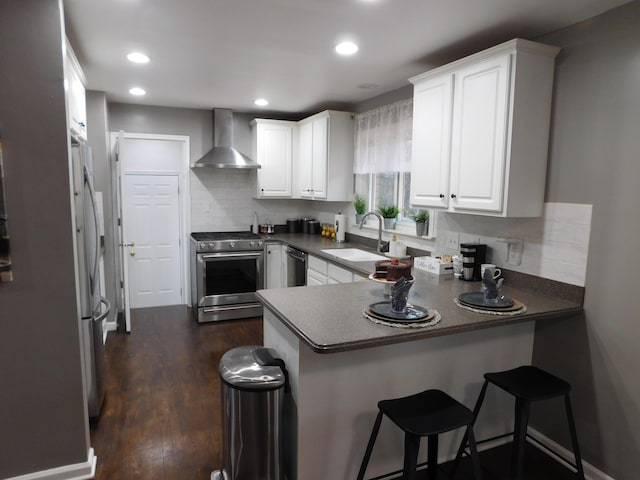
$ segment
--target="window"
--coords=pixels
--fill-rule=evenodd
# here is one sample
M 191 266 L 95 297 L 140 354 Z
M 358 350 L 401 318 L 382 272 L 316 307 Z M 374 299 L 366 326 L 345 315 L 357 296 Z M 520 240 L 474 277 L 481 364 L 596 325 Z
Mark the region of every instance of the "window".
M 410 215 L 418 210 L 410 208 L 410 172 L 413 100 L 409 99 L 356 115 L 355 162 L 354 170 L 355 176 L 355 191 L 366 199 L 368 211 L 375 210 L 382 206 L 396 205 L 400 212 L 397 218 L 399 231 L 415 232 Z

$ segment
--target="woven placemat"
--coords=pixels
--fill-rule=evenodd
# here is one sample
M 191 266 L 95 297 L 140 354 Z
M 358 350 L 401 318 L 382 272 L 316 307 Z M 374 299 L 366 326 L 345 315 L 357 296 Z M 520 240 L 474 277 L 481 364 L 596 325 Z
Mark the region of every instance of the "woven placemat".
M 398 328 L 421 328 L 428 327 L 432 326 L 436 324 L 441 320 L 441 316 L 437 310 L 431 309 L 427 309 L 430 315 L 429 316 L 433 315 L 432 319 L 425 322 L 405 323 L 388 322 L 371 316 L 363 309 L 363 317 L 364 317 L 373 322 L 382 325 Z
M 455 297 L 453 300 L 455 304 L 462 308 L 473 312 L 478 313 L 493 315 L 505 316 L 516 315 L 524 313 L 527 311 L 527 307 L 519 301 L 514 299 L 514 306 L 518 307 L 520 308 L 499 311 L 495 310 L 488 310 L 479 308 L 475 308 L 462 303 Z

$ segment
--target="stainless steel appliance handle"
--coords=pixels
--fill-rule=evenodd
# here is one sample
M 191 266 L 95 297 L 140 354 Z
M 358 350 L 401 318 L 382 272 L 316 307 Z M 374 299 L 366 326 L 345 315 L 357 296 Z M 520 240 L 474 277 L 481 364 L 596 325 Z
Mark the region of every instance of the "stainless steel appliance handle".
M 241 305 L 231 306 L 218 306 L 211 308 L 204 308 L 203 311 L 205 313 L 211 313 L 225 311 L 229 311 L 246 309 L 248 306 L 253 307 L 251 306 L 262 305 L 259 303 L 246 303 Z
M 90 277 L 91 289 L 93 292 L 97 285 L 100 251 L 100 240 L 98 220 L 98 211 L 95 198 L 95 191 L 93 188 L 88 168 L 85 163 L 83 171 L 84 182 L 89 190 L 91 203 L 93 212 L 94 223 L 96 243 L 95 248 L 95 255 L 92 275 Z
M 306 262 L 306 253 L 295 249 L 289 248 L 287 248 L 287 255 L 300 261 L 305 262 Z
M 232 253 L 226 253 L 204 254 L 199 254 L 200 258 L 205 259 L 216 259 L 234 257 L 254 258 L 258 258 L 263 255 L 262 251 L 258 252 L 254 252 Z
M 96 318 L 96 321 L 99 322 L 103 320 L 107 317 L 109 313 L 111 308 L 111 304 L 107 298 L 103 297 L 101 297 L 101 303 L 105 305 L 105 311 Z

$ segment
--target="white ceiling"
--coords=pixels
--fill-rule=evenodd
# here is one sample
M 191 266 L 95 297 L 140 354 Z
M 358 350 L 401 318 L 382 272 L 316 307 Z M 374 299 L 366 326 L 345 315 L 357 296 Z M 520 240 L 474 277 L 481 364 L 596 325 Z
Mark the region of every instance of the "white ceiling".
M 434 67 L 515 37 L 529 39 L 590 18 L 630 0 L 64 0 L 66 31 L 87 78 L 87 89 L 107 92 L 108 101 L 194 108 L 224 107 L 240 111 L 258 111 L 252 101 L 261 96 L 271 101 L 266 110 L 294 113 L 344 107 L 407 85 L 407 78 Z M 353 57 L 339 57 L 332 51 L 335 44 L 344 39 L 352 39 L 361 47 Z M 125 57 L 130 51 L 143 51 L 152 58 L 148 65 L 133 65 Z M 141 98 L 128 95 L 131 86 L 142 86 L 148 94 Z

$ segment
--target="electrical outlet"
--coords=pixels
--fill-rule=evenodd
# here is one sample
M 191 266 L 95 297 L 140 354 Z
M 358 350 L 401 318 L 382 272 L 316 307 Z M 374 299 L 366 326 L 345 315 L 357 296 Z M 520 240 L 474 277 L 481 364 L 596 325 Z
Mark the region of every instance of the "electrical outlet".
M 455 232 L 447 232 L 446 237 L 446 247 L 450 249 L 458 250 L 459 248 L 459 233 Z

